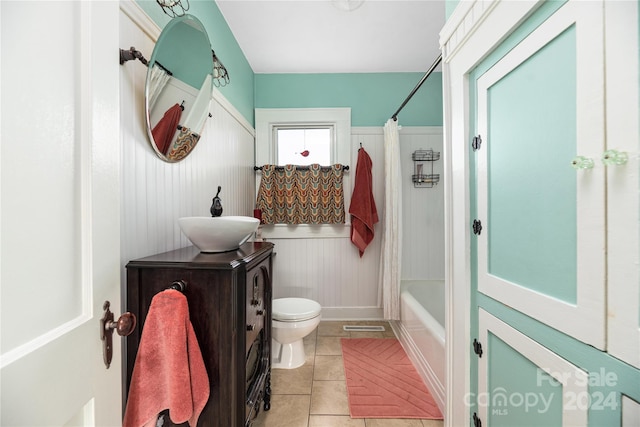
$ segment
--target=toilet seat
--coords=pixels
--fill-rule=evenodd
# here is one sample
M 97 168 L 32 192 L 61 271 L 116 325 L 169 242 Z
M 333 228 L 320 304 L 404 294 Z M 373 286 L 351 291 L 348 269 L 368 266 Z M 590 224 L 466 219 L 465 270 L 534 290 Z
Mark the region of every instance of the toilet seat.
M 272 319 L 278 321 L 292 322 L 297 321 L 302 321 L 314 318 L 320 315 L 321 308 L 320 304 L 312 300 L 301 298 L 281 298 L 272 300 Z

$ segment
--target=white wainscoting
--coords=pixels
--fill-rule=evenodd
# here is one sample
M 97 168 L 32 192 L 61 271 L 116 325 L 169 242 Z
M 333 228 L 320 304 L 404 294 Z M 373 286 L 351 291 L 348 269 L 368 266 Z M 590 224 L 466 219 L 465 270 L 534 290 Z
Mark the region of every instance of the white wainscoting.
M 443 133 L 441 127 L 403 127 L 400 132 L 400 145 L 403 176 L 403 230 L 402 280 L 444 280 L 445 257 L 444 252 L 444 180 L 442 152 L 443 144 Z M 440 160 L 433 162 L 433 174 L 440 174 L 440 182 L 431 188 L 415 188 L 410 176 L 415 173 L 411 154 L 418 149 L 432 149 L 441 154 Z M 430 162 L 423 162 L 423 173 L 431 174 L 431 167 Z
M 207 216 L 218 186 L 222 187 L 221 196 L 225 215 L 253 215 L 255 195 L 254 182 L 254 132 L 243 118 L 223 99 L 212 102 L 211 112 L 213 117 L 208 120 L 200 141 L 191 154 L 183 161 L 173 164 L 165 163 L 157 157 L 150 145 L 146 132 L 144 116 L 144 87 L 147 68 L 139 61 L 130 61 L 121 66 L 121 148 L 122 194 L 121 198 L 122 220 L 122 271 L 129 260 L 190 245 L 177 226 L 177 219 L 184 216 Z M 146 58 L 150 58 L 159 31 L 144 13 L 133 17 L 129 13 L 120 12 L 120 46 L 127 48 L 133 45 L 144 54 Z
M 122 272 L 124 281 L 125 265 L 129 260 L 190 245 L 177 226 L 177 219 L 182 216 L 207 215 L 218 185 L 222 186 L 221 194 L 225 215 L 251 215 L 255 204 L 254 131 L 223 98 L 212 103 L 212 117 L 208 121 L 201 140 L 191 155 L 178 164 L 169 164 L 160 160 L 149 145 L 144 121 L 144 87 L 147 68 L 137 61 L 129 61 L 121 67 L 121 104 L 122 238 Z M 324 319 L 374 319 L 383 317 L 378 298 L 378 277 L 381 233 L 379 223 L 375 228 L 376 236 L 361 258 L 345 232 L 342 237 L 299 239 L 271 239 L 275 246 L 273 281 L 275 298 L 289 296 L 312 298 L 322 305 Z M 442 151 L 442 127 L 403 127 L 400 134 L 403 175 L 403 216 L 405 235 L 403 247 L 403 279 L 444 279 L 443 202 L 443 183 L 431 188 L 413 188 L 411 152 L 420 148 Z M 373 192 L 382 219 L 383 181 L 383 132 L 382 127 L 352 127 L 350 177 L 355 178 L 357 151 L 361 143 L 373 160 Z M 125 47 L 134 46 L 150 59 L 159 30 L 144 13 L 138 13 L 133 4 L 134 13 L 120 13 L 120 46 Z M 434 172 L 442 174 L 442 160 L 434 163 Z
M 379 319 L 383 316 L 378 299 L 378 280 L 381 234 L 380 223 L 375 228 L 375 238 L 367 248 L 362 258 L 348 237 L 299 239 L 270 239 L 275 245 L 277 255 L 274 259 L 274 298 L 290 296 L 310 298 L 319 302 L 323 308 L 323 319 Z M 418 148 L 442 151 L 442 127 L 402 127 L 400 135 L 403 176 L 403 216 L 404 228 L 403 251 L 403 279 L 444 279 L 444 204 L 442 183 L 430 188 L 414 188 L 411 178 L 414 169 L 410 154 Z M 383 174 L 384 164 L 383 127 L 353 127 L 351 133 L 351 160 L 349 173 L 354 181 L 357 162 L 357 153 L 361 143 L 372 159 L 373 192 L 381 219 L 384 193 Z M 434 173 L 442 173 L 442 160 L 434 162 Z M 349 200 L 344 207 L 349 209 Z

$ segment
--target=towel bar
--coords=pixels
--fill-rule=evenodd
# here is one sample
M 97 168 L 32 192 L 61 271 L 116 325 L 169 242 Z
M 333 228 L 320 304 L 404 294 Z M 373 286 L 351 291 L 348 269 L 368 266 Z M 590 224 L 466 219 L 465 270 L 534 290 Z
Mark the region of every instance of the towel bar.
M 184 293 L 187 287 L 187 285 L 186 281 L 182 280 L 177 280 L 173 282 L 172 282 L 170 286 L 165 289 L 166 290 L 172 289 L 177 290 L 183 293 Z
M 296 165 L 296 170 L 308 170 L 310 166 L 304 166 Z M 262 170 L 264 166 L 254 166 L 254 171 Z M 343 165 L 342 169 L 346 171 L 350 170 L 348 165 L 347 165 Z M 331 168 L 331 166 L 321 166 L 321 170 L 322 169 L 326 170 Z M 276 166 L 276 170 L 283 170 L 285 166 Z

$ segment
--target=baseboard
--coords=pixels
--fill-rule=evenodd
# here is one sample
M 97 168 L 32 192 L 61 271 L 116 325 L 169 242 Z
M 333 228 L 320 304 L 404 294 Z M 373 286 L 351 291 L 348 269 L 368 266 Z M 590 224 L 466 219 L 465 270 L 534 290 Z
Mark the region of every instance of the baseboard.
M 389 321 L 392 329 L 421 377 L 429 389 L 442 414 L 445 414 L 445 390 L 444 385 L 440 382 L 427 361 L 419 350 L 408 332 L 400 321 Z
M 383 320 L 383 309 L 379 307 L 322 307 L 322 320 Z

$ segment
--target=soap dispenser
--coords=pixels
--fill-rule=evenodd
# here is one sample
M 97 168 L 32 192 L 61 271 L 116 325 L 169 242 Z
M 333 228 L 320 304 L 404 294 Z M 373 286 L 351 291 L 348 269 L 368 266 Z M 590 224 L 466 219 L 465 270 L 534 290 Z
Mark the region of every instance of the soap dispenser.
M 210 210 L 212 217 L 218 217 L 222 215 L 223 210 L 220 197 L 219 196 L 221 190 L 221 186 L 218 186 L 218 190 L 216 196 L 213 198 L 213 202 L 211 207 Z

